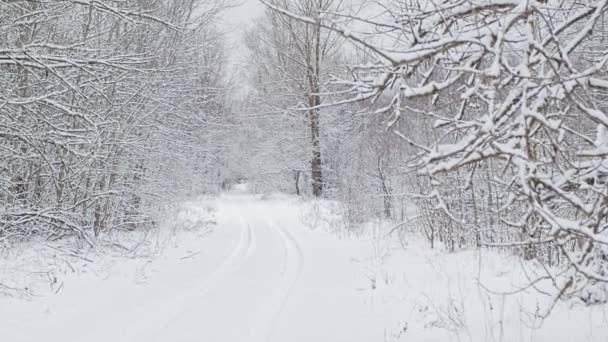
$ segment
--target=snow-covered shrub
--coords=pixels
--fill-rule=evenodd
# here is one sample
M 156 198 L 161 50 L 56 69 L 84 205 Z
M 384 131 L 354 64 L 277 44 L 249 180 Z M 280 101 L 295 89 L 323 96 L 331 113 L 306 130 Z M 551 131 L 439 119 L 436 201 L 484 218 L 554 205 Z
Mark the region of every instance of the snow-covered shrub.
M 300 220 L 308 229 L 319 229 L 339 235 L 349 234 L 348 228 L 345 224 L 343 212 L 343 206 L 339 203 L 335 201 L 321 200 L 306 200 L 303 203 L 300 213 Z

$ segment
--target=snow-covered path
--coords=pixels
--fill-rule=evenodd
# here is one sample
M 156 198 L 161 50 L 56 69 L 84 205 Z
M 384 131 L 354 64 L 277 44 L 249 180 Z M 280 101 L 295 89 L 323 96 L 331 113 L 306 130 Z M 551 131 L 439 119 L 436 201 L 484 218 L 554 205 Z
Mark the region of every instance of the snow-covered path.
M 381 340 L 383 331 L 374 330 L 365 314 L 367 306 L 364 293 L 355 286 L 363 277 L 360 267 L 349 258 L 351 248 L 357 248 L 356 243 L 343 241 L 342 246 L 330 237 L 311 232 L 303 228 L 298 212 L 288 205 L 282 205 L 280 200 L 262 201 L 248 195 L 231 194 L 223 197 L 218 208 L 219 230 L 216 236 L 207 241 L 215 245 L 224 243 L 223 254 L 228 256 L 207 271 L 189 297 L 189 302 L 158 328 L 150 337 L 152 341 L 168 341 L 179 335 L 182 341 L 303 341 L 326 340 L 351 342 Z
M 351 258 L 353 250 L 368 249 L 368 244 L 362 241 L 339 240 L 328 234 L 310 231 L 303 227 L 298 209 L 281 199 L 263 200 L 256 196 L 238 192 L 221 196 L 216 202 L 218 223 L 213 232 L 189 242 L 187 251 L 182 245 L 161 262 L 154 261 L 144 282 L 137 284 L 113 277 L 103 280 L 95 277 L 70 281 L 58 295 L 26 303 L 17 300 L 8 306 L 0 307 L 0 318 L 9 317 L 0 326 L 2 340 L 34 342 L 42 337 L 50 341 L 115 341 L 201 342 L 314 341 L 382 341 L 383 331 L 373 321 L 373 312 L 361 287 L 370 287 L 360 264 Z
M 161 256 L 130 258 L 122 254 L 112 255 L 102 254 L 92 263 L 61 257 L 53 262 L 72 264 L 54 285 L 55 294 L 26 300 L 0 296 L 0 341 L 21 342 L 55 341 L 68 342 L 318 342 L 479 341 L 559 342 L 581 341 L 603 342 L 608 340 L 608 313 L 604 306 L 586 307 L 575 302 L 560 303 L 552 316 L 537 328 L 538 320 L 529 311 L 548 300 L 533 291 L 510 296 L 492 295 L 481 290 L 481 284 L 496 289 L 525 281 L 516 258 L 489 252 L 481 257 L 475 250 L 452 254 L 430 249 L 413 235 L 408 236 L 407 249 L 391 243 L 382 229 L 368 232 L 365 237 L 341 239 L 323 229 L 331 225 L 331 210 L 318 215 L 299 198 L 279 196 L 267 198 L 234 191 L 216 199 L 189 202 L 175 219 L 178 227 L 181 221 L 193 223 L 173 234 L 163 229 L 171 238 L 154 238 L 146 240 L 164 247 Z M 10 259 L 0 261 L 0 279 L 16 274 L 5 268 L 8 263 L 25 277 L 44 266 L 31 259 L 39 250 L 31 247 Z M 199 224 L 199 219 L 209 218 L 208 206 L 216 209 L 216 224 L 210 233 Z M 55 257 L 45 254 L 36 260 L 48 262 Z M 571 329 L 567 322 L 576 322 L 577 329 Z M 50 286 L 47 279 L 41 286 Z
M 220 200 L 218 216 L 219 222 L 217 234 L 212 234 L 206 242 L 214 245 L 214 249 L 221 250 L 217 262 L 206 270 L 188 296 L 188 302 L 156 328 L 146 340 L 159 341 L 167 341 L 179 336 L 181 341 L 270 341 L 275 334 L 282 314 L 302 273 L 304 258 L 300 239 L 296 238 L 290 225 L 285 226 L 276 220 L 275 215 L 280 208 L 255 200 L 251 195 L 226 195 Z

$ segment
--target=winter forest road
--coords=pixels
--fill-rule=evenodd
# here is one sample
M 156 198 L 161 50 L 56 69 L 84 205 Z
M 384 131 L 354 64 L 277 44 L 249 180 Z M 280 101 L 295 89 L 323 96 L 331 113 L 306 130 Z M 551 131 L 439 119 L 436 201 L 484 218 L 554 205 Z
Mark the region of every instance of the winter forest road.
M 186 305 L 182 307 L 168 320 L 155 328 L 146 341 L 254 342 L 269 341 L 295 342 L 326 341 L 379 341 L 382 336 L 380 331 L 372 331 L 369 319 L 366 314 L 365 293 L 357 290 L 358 280 L 362 280 L 363 276 L 360 266 L 353 263 L 346 252 L 348 248 L 341 248 L 340 241 L 309 230 L 301 225 L 300 212 L 279 200 L 261 200 L 251 195 L 234 193 L 225 195 L 218 202 L 218 230 L 208 238 L 216 246 L 222 246 L 224 257 L 206 274 L 196 286 Z
M 218 223 L 217 233 L 209 236 L 214 242 L 216 248 L 222 246 L 224 257 L 218 258 L 218 263 L 212 267 L 196 286 L 187 304 L 149 336 L 147 340 L 158 341 L 172 341 L 178 335 L 182 341 L 272 341 L 282 333 L 280 327 L 284 324 L 283 317 L 298 282 L 302 275 L 305 260 L 299 237 L 294 237 L 296 233 L 290 228 L 289 221 L 285 222 L 275 217 L 282 209 L 255 200 L 249 195 L 229 194 L 221 199 L 218 208 Z
M 214 200 L 217 224 L 210 233 L 201 234 L 184 244 L 175 244 L 162 259 L 140 264 L 146 275 L 138 285 L 132 281 L 132 272 L 123 272 L 123 278 L 114 274 L 101 280 L 98 276 L 80 276 L 66 282 L 65 288 L 57 295 L 27 303 L 15 302 L 9 307 L 0 308 L 0 317 L 9 317 L 0 326 L 0 341 L 31 342 L 42 340 L 69 342 L 289 342 L 363 342 L 384 341 L 384 330 L 369 294 L 370 282 L 366 277 L 366 262 L 354 257 L 369 253 L 369 241 L 346 239 L 342 240 L 320 229 L 311 230 L 302 223 L 301 204 L 292 198 L 276 198 L 266 199 L 243 192 L 231 192 Z
M 299 211 L 280 200 L 263 200 L 248 194 L 231 193 L 223 196 L 218 203 L 218 227 L 215 234 L 211 234 L 207 242 L 223 250 L 223 255 L 194 288 L 186 304 L 164 323 L 155 327 L 146 341 L 252 342 L 273 341 L 291 342 L 330 341 L 336 342 L 379 341 L 382 336 L 381 331 L 373 331 L 367 314 L 372 314 L 365 302 L 365 292 L 356 289 L 360 281 L 365 281 L 360 265 L 354 264 L 347 252 L 350 246 L 340 246 L 340 241 L 319 232 L 312 232 L 302 225 Z

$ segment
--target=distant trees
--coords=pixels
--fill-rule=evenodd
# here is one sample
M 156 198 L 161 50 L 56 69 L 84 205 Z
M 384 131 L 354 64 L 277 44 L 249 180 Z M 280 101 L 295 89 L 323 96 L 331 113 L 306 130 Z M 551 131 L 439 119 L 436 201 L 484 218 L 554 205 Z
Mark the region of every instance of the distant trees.
M 324 86 L 328 84 L 331 68 L 338 55 L 339 39 L 333 32 L 322 28 L 318 22 L 304 23 L 277 12 L 267 11 L 264 16 L 251 31 L 246 40 L 250 56 L 252 82 L 256 88 L 256 96 L 260 97 L 259 102 L 266 104 L 264 112 L 280 113 L 281 118 L 275 121 L 275 125 L 281 125 L 280 121 L 285 120 L 292 123 L 289 131 L 275 130 L 281 132 L 289 132 L 293 134 L 281 134 L 282 139 L 307 136 L 309 140 L 310 180 L 313 196 L 321 196 L 324 188 L 322 145 L 323 128 L 321 106 L 323 98 Z M 334 0 L 272 0 L 271 4 L 320 21 L 319 14 L 341 9 L 342 1 Z M 300 165 L 292 165 L 290 171 L 298 180 L 304 171 Z M 300 130 L 300 117 L 306 117 L 308 133 Z
M 153 210 L 166 199 L 182 194 L 213 189 L 218 177 L 212 160 L 220 146 L 213 135 L 224 113 L 224 92 L 221 78 L 223 58 L 221 36 L 214 27 L 214 20 L 227 3 L 213 0 L 137 1 L 111 3 L 72 1 L 38 2 L 18 1 L 0 1 L 0 238 L 41 235 L 53 238 L 75 236 L 84 241 L 109 229 L 132 229 L 153 220 Z
M 313 18 L 311 23 L 302 22 L 298 17 L 332 16 L 336 11 L 336 19 L 341 18 L 338 13 L 348 6 L 348 1 L 268 1 L 270 7 L 249 31 L 244 40 L 248 52 L 244 69 L 251 87 L 237 116 L 240 122 L 238 149 L 233 150 L 231 160 L 238 160 L 240 166 L 246 165 L 241 172 L 249 175 L 257 190 L 278 190 L 301 194 L 318 195 L 320 182 L 313 180 L 313 165 L 320 165 L 323 197 L 339 199 L 346 205 L 348 226 L 353 229 L 370 216 L 404 217 L 405 205 L 403 196 L 395 198 L 395 185 L 403 183 L 396 175 L 404 172 L 401 163 L 406 157 L 401 141 L 396 137 L 386 135 L 382 127 L 384 119 L 379 115 L 368 115 L 370 103 L 353 103 L 350 99 L 351 94 L 340 94 L 342 86 L 333 81 L 350 76 L 345 64 L 353 60 L 358 51 L 344 46 L 344 39 L 330 29 L 322 28 L 322 21 Z M 385 95 L 374 106 L 381 109 L 390 103 L 391 97 Z M 312 63 L 316 45 L 320 48 L 320 63 L 318 67 Z M 320 45 L 314 43 L 314 35 L 316 29 L 320 35 Z M 291 17 L 290 10 L 298 14 Z

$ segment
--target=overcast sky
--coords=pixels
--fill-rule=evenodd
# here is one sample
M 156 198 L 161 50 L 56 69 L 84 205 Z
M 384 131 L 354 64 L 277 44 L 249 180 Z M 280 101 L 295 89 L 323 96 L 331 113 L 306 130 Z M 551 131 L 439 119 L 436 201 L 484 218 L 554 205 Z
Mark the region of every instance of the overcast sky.
M 233 68 L 242 61 L 245 54 L 244 45 L 242 42 L 243 34 L 247 28 L 252 23 L 253 19 L 262 15 L 264 10 L 264 5 L 257 0 L 240 0 L 240 5 L 230 9 L 223 13 L 222 23 L 223 29 L 228 33 L 228 50 L 231 67 L 231 70 Z
M 227 32 L 228 39 L 227 44 L 227 48 L 229 61 L 228 64 L 229 74 L 239 83 L 243 85 L 238 91 L 245 92 L 246 86 L 243 78 L 243 74 L 239 72 L 239 68 L 242 64 L 246 55 L 245 47 L 243 43 L 243 34 L 255 18 L 261 16 L 264 10 L 264 6 L 257 0 L 240 0 L 241 5 L 230 9 L 223 13 L 222 24 L 223 30 Z
M 264 6 L 257 0 L 240 0 L 241 5 L 227 10 L 223 15 L 223 24 L 232 42 L 240 46 L 240 39 L 242 38 L 244 30 L 250 25 L 253 19 L 263 14 Z

